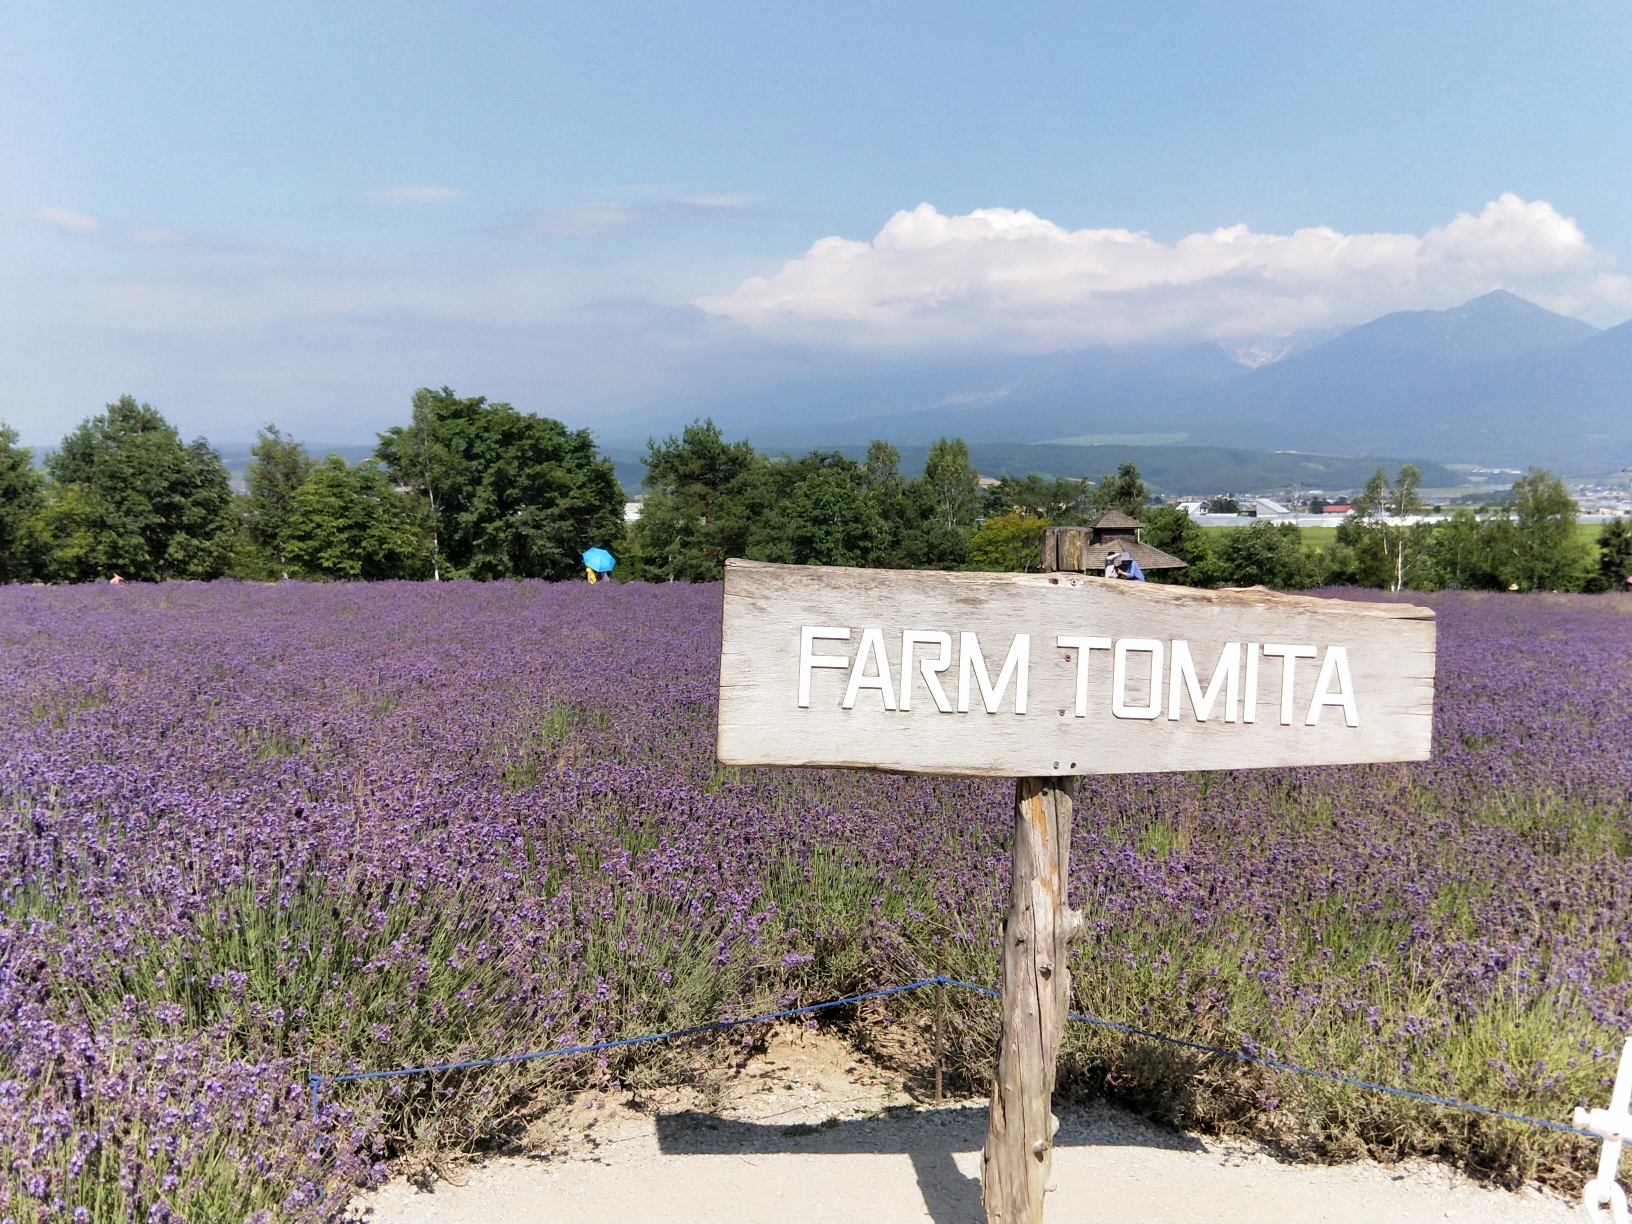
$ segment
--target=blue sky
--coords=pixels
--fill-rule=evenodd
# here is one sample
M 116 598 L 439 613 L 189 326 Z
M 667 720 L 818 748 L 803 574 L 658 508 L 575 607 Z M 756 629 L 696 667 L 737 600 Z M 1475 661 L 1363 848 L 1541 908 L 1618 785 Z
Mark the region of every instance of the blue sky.
M 33 4 L 0 8 L 0 416 L 43 445 L 123 391 L 151 401 L 188 433 L 241 442 L 270 420 L 315 441 L 363 441 L 403 416 L 414 386 L 447 383 L 620 436 L 675 402 L 855 361 L 857 353 L 1059 349 L 1106 343 L 1243 339 L 1357 322 L 1388 309 L 1442 307 L 1499 285 L 1603 326 L 1632 316 L 1632 8 L 1625 4 L 653 5 Z

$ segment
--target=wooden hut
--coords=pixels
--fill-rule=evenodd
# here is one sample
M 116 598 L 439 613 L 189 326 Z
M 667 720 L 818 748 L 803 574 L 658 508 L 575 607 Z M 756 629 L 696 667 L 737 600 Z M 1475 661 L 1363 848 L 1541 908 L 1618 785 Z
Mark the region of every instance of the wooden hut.
M 1050 527 L 1045 530 L 1043 545 L 1043 569 L 1102 574 L 1108 557 L 1125 552 L 1146 572 L 1184 568 L 1188 564 L 1141 541 L 1142 524 L 1138 521 L 1114 509 L 1107 511 L 1087 527 Z

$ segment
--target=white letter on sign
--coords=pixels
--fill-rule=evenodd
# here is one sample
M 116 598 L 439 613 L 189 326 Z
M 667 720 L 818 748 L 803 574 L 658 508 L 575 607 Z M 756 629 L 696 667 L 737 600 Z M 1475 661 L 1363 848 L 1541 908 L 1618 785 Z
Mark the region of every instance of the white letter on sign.
M 1314 658 L 1318 652 L 1313 645 L 1292 645 L 1265 643 L 1261 652 L 1267 657 L 1281 657 L 1283 661 L 1280 721 L 1282 725 L 1292 725 L 1296 658 Z
M 1116 718 L 1153 719 L 1160 715 L 1162 703 L 1162 685 L 1164 646 L 1161 641 L 1152 639 L 1121 639 L 1116 642 L 1113 657 L 1113 679 L 1112 712 Z M 1126 701 L 1127 659 L 1128 652 L 1143 652 L 1152 655 L 1149 705 L 1145 707 L 1130 707 Z
M 1312 702 L 1306 720 L 1306 725 L 1313 726 L 1317 724 L 1322 709 L 1329 704 L 1343 707 L 1347 726 L 1352 728 L 1360 726 L 1345 647 L 1334 645 L 1329 647 L 1323 661 Z M 1341 691 L 1335 694 L 1329 691 L 1334 674 Z
M 896 709 L 895 697 L 889 674 L 889 665 L 881 630 L 875 626 L 864 629 L 862 641 L 851 670 L 849 682 L 842 704 L 845 709 L 853 708 L 860 689 L 864 687 L 881 691 L 883 707 L 888 710 Z M 877 671 L 873 676 L 864 675 L 864 669 L 869 658 L 875 659 Z
M 911 672 L 914 645 L 937 645 L 940 651 L 939 658 L 933 662 L 928 659 L 920 660 L 920 672 L 940 712 L 952 712 L 952 706 L 941 685 L 937 673 L 944 672 L 949 667 L 951 658 L 951 638 L 948 632 L 909 629 L 903 632 L 902 641 L 899 710 L 909 711 L 913 684 Z
M 831 640 L 848 641 L 851 635 L 850 628 L 843 627 L 803 626 L 801 632 L 798 691 L 798 707 L 808 708 L 810 704 L 811 669 L 816 667 L 831 668 L 848 668 L 850 663 L 849 656 L 816 656 L 811 653 L 813 640 Z
M 1180 718 L 1181 695 L 1181 678 L 1188 694 L 1198 722 L 1207 722 L 1222 685 L 1226 692 L 1224 722 L 1233 724 L 1237 717 L 1240 658 L 1240 643 L 1227 642 L 1204 695 L 1187 641 L 1180 639 L 1172 642 L 1172 665 L 1168 715 L 1169 720 L 1176 721 Z
M 1015 714 L 1026 714 L 1028 687 L 1029 657 L 1029 634 L 1016 634 L 995 687 L 991 683 L 976 634 L 964 631 L 961 635 L 961 650 L 958 712 L 968 712 L 970 707 L 970 679 L 972 672 L 978 681 L 986 712 L 996 713 L 1011 676 L 1016 676 Z
M 1077 662 L 1075 698 L 1075 717 L 1087 718 L 1087 680 L 1090 652 L 1095 649 L 1110 651 L 1112 647 L 1112 639 L 1072 636 L 1058 636 L 1057 647 L 1064 649 L 1075 649 L 1079 651 Z

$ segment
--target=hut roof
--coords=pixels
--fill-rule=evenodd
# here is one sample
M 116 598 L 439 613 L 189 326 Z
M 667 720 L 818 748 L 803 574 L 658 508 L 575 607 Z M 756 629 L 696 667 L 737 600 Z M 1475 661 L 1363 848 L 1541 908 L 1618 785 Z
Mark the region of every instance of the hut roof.
M 1091 573 L 1102 567 L 1106 553 L 1126 552 L 1137 562 L 1141 569 L 1146 571 L 1164 569 L 1187 568 L 1187 563 L 1160 550 L 1130 538 L 1114 537 L 1101 544 L 1090 544 L 1087 558 Z
M 1106 510 L 1097 520 L 1089 524 L 1094 530 L 1101 530 L 1109 528 L 1128 529 L 1138 529 L 1143 525 L 1137 520 L 1130 517 L 1115 509 Z

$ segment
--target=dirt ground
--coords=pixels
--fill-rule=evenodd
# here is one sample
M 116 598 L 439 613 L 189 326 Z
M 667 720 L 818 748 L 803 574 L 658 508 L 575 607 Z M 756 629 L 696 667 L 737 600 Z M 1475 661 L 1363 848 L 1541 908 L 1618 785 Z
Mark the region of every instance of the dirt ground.
M 912 1101 L 901 1078 L 869 1062 L 832 1034 L 788 1027 L 772 1037 L 764 1054 L 694 1085 L 635 1097 L 628 1093 L 585 1093 L 541 1119 L 517 1154 L 448 1170 L 447 1178 L 419 1188 L 401 1177 L 351 1204 L 356 1214 L 383 1224 L 810 1224 L 980 1223 L 979 1162 L 986 1119 L 984 1100 L 927 1105 Z M 1282 1162 L 1261 1146 L 1212 1140 L 1164 1129 L 1107 1104 L 1062 1108 L 1046 1215 L 1049 1223 L 1144 1224 L 1199 1221 L 1233 1224 L 1453 1221 L 1486 1224 L 1579 1220 L 1579 1207 L 1542 1188 L 1513 1193 L 1488 1188 L 1433 1162 L 1323 1166 Z

